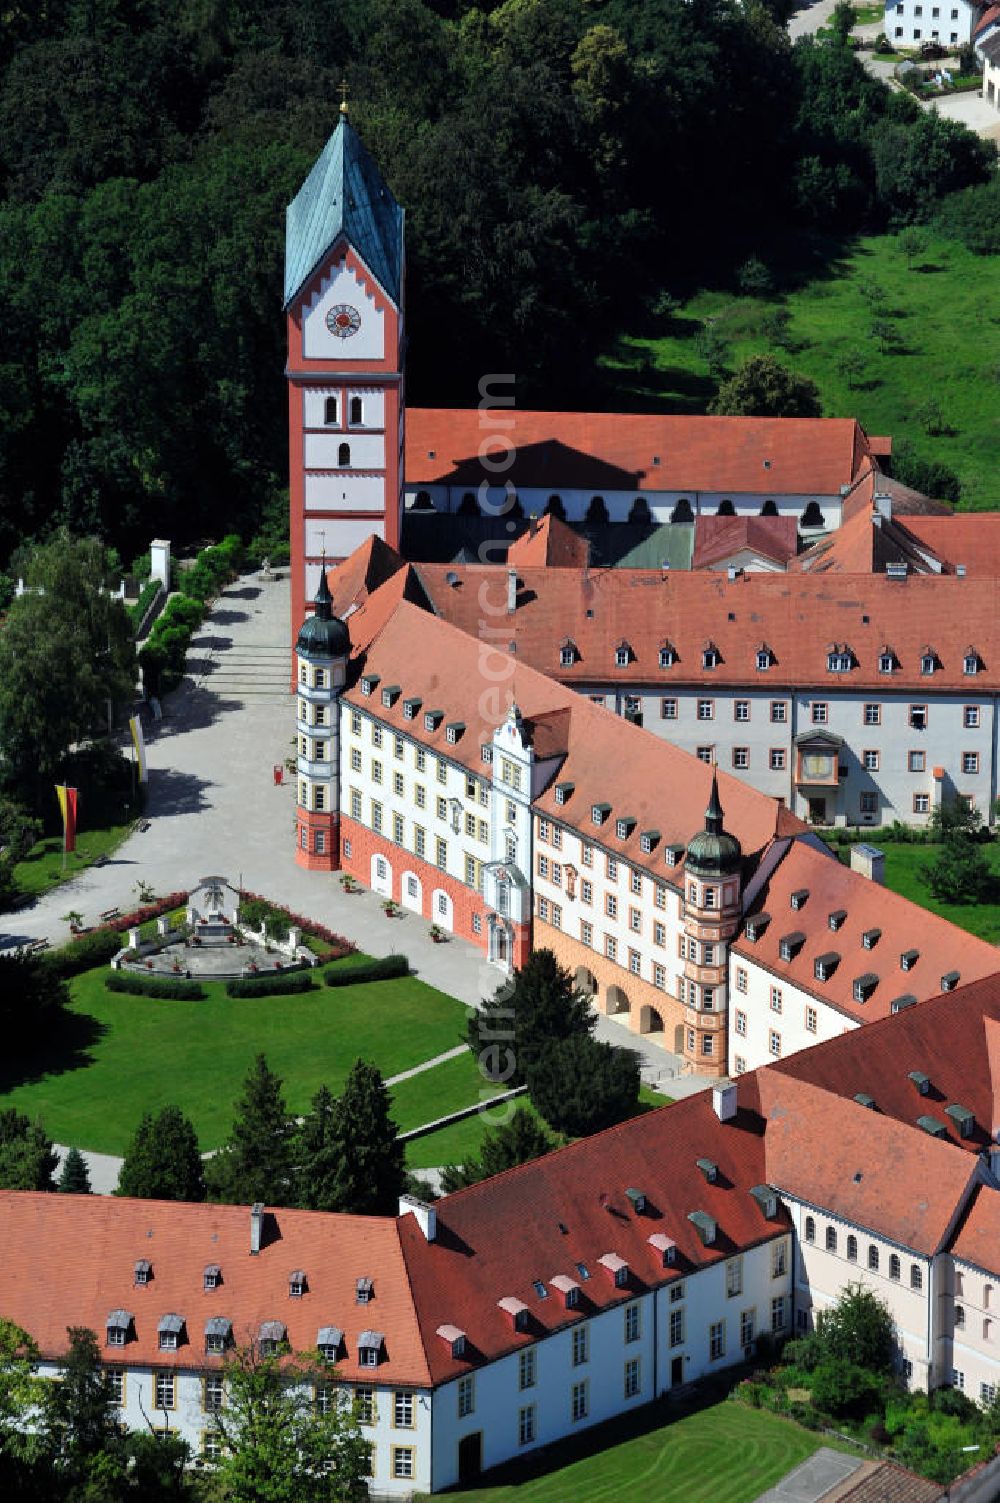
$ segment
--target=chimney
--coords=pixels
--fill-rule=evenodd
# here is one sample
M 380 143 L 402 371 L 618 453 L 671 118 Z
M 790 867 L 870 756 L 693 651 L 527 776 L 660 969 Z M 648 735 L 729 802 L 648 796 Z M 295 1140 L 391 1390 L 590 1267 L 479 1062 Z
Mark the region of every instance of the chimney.
M 410 1195 L 401 1195 L 398 1202 L 398 1212 L 400 1217 L 406 1214 L 413 1214 L 426 1240 L 433 1243 L 436 1239 L 436 1210 L 433 1206 Z
M 250 1255 L 256 1255 L 260 1253 L 262 1243 L 263 1225 L 265 1208 L 263 1203 L 258 1202 L 253 1204 L 250 1215 Z
M 730 1121 L 736 1115 L 737 1105 L 737 1089 L 735 1084 L 729 1081 L 721 1081 L 712 1087 L 712 1098 L 713 1108 L 718 1119 L 722 1122 Z
M 878 884 L 884 885 L 884 852 L 866 842 L 851 846 L 851 869 Z
M 529 536 L 534 537 L 538 531 L 539 525 L 537 514 L 532 513 L 529 519 Z
M 515 569 L 508 569 L 507 580 L 507 610 L 508 614 L 514 613 L 516 606 L 517 584 L 517 573 Z
M 874 504 L 874 511 L 877 516 L 889 520 L 892 518 L 892 498 L 888 493 L 876 491 L 873 498 Z

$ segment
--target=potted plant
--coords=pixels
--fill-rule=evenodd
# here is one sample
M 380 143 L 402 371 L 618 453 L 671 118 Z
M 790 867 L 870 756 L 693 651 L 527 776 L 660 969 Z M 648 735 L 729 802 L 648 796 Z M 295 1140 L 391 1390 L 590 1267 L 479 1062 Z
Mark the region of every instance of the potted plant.
M 444 931 L 437 923 L 433 923 L 430 927 L 430 937 L 434 943 L 440 943 L 444 941 L 445 937 Z
M 63 921 L 68 923 L 71 934 L 77 934 L 81 932 L 83 925 L 83 915 L 79 912 L 75 910 L 71 910 L 63 916 Z
M 385 914 L 389 917 L 393 917 L 397 911 L 397 905 L 393 899 L 389 898 L 382 903 Z
M 172 970 L 175 974 L 179 974 L 181 971 L 181 966 L 178 960 L 174 959 L 172 963 Z

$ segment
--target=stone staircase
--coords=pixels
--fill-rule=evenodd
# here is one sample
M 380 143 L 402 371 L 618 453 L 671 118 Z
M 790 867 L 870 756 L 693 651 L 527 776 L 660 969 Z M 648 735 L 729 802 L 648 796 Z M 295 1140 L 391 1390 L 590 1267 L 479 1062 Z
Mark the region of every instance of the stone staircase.
M 282 643 L 259 643 L 236 645 L 217 643 L 207 656 L 200 642 L 192 649 L 201 659 L 195 676 L 199 686 L 210 690 L 226 700 L 270 700 L 291 703 L 290 680 L 291 663 L 288 646 Z

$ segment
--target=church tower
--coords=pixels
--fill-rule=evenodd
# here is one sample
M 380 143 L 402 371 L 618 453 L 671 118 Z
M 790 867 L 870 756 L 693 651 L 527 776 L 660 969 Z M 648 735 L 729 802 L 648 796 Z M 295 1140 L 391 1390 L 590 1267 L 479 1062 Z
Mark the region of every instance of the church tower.
M 296 862 L 312 870 L 335 871 L 340 867 L 340 696 L 345 685 L 350 651 L 350 634 L 344 623 L 334 615 L 323 559 L 313 612 L 303 623 L 296 638 L 297 763 Z
M 345 102 L 335 130 L 287 211 L 284 302 L 287 319 L 292 632 L 296 632 L 319 585 L 322 555 L 339 562 L 373 533 L 397 548 L 402 510 L 404 411 L 403 395 L 404 215 L 350 122 Z
M 728 976 L 728 947 L 740 923 L 742 854 L 739 840 L 724 830 L 723 812 L 719 798 L 717 776 L 714 771 L 704 827 L 689 843 L 685 860 L 683 916 L 684 970 L 680 983 L 684 1012 L 684 1059 L 697 1074 L 720 1076 L 727 1074 Z

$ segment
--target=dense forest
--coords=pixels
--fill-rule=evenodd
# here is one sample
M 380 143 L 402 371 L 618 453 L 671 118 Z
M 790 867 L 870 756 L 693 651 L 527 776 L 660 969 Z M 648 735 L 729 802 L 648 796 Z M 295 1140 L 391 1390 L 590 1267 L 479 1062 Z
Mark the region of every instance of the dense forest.
M 127 554 L 157 532 L 182 540 L 235 527 L 246 535 L 279 500 L 286 470 L 281 287 L 284 210 L 336 120 L 339 78 L 349 80 L 353 119 L 408 213 L 409 396 L 412 403 L 470 403 L 483 372 L 516 371 L 519 403 L 571 407 L 594 399 L 595 358 L 627 323 L 697 269 L 720 277 L 775 240 L 812 230 L 842 234 L 930 217 L 942 195 L 989 180 L 995 149 L 868 77 L 848 48 L 830 41 L 788 44 L 783 0 L 516 0 L 477 6 L 453 0 L 13 0 L 0 18 L 0 566 L 18 541 L 64 523 L 77 533 L 98 532 Z

